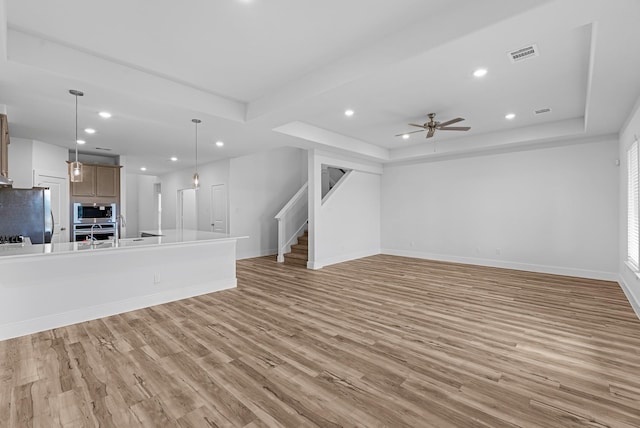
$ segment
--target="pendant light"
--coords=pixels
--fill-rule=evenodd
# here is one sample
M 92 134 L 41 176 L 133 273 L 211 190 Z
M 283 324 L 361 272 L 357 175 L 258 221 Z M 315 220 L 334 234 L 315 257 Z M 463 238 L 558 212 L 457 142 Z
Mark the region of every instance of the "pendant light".
M 83 165 L 78 160 L 78 97 L 84 95 L 84 93 L 78 90 L 69 90 L 70 94 L 75 96 L 75 162 L 69 163 L 69 174 L 71 182 L 83 182 Z
M 193 176 L 193 187 L 195 190 L 199 189 L 200 181 L 199 183 L 198 164 L 198 135 L 197 130 L 198 124 L 202 122 L 201 121 L 200 119 L 192 119 L 192 121 L 195 125 L 195 172 Z

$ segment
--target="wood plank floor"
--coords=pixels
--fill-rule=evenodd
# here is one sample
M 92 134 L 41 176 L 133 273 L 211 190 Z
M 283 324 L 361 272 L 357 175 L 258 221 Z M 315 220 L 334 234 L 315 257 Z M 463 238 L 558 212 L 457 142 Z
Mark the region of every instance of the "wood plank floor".
M 375 256 L 314 271 L 277 264 L 272 257 L 238 261 L 239 288 L 0 342 L 0 427 L 350 427 L 640 427 L 640 323 L 616 283 L 385 256 Z

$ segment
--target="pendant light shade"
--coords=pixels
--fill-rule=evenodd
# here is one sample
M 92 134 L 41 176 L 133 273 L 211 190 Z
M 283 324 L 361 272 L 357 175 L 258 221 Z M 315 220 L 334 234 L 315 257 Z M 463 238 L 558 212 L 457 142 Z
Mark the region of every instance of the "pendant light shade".
M 78 162 L 72 162 L 70 165 L 70 181 L 73 182 L 81 182 L 83 177 L 83 167 L 82 163 Z
M 192 121 L 195 125 L 195 172 L 193 175 L 193 187 L 196 191 L 197 190 L 199 189 L 200 183 L 198 171 L 198 135 L 197 130 L 198 124 L 202 122 L 201 121 L 200 119 L 192 119 Z
M 78 97 L 84 95 L 83 92 L 76 90 L 69 90 L 69 93 L 75 97 L 75 162 L 71 162 L 69 165 L 69 176 L 71 182 L 83 182 L 83 165 L 78 160 L 78 142 Z

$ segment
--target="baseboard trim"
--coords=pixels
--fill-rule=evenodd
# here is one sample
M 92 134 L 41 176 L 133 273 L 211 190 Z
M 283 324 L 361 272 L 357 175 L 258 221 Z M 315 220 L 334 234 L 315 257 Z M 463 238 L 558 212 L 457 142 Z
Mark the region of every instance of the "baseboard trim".
M 389 249 L 383 249 L 382 254 L 425 259 L 450 262 L 477 265 L 526 271 L 551 274 L 576 277 L 618 282 L 619 277 L 618 273 L 587 270 L 582 269 L 522 263 L 487 259 L 437 254 L 403 250 Z
M 237 287 L 237 278 L 199 284 L 179 289 L 175 289 L 149 295 L 140 296 L 124 300 L 86 307 L 79 309 L 6 324 L 0 326 L 0 340 L 4 340 L 83 322 L 166 303 Z
M 275 255 L 279 254 L 277 249 L 261 249 L 259 250 L 254 250 L 242 252 L 241 254 L 239 251 L 236 257 L 236 260 L 240 260 L 268 256 Z
M 622 275 L 619 275 L 618 282 L 625 295 L 636 315 L 640 320 L 640 296 L 636 296 L 629 285 L 627 284 Z
M 307 262 L 307 268 L 315 270 L 331 265 L 349 261 L 357 259 L 371 256 L 376 255 L 381 253 L 379 249 L 374 250 L 368 250 L 351 253 L 328 258 L 317 260 Z

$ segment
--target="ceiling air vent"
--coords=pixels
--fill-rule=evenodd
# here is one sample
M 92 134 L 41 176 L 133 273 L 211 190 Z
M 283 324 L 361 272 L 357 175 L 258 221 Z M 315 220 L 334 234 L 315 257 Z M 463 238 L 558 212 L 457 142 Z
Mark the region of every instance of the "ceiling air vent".
M 96 150 L 109 151 L 113 150 L 110 148 L 95 147 Z
M 533 112 L 537 115 L 551 112 L 551 108 L 541 108 L 543 109 L 538 109 Z
M 513 63 L 519 62 L 527 59 L 539 56 L 539 51 L 536 44 L 530 45 L 517 50 L 509 52 L 508 54 L 511 61 Z

